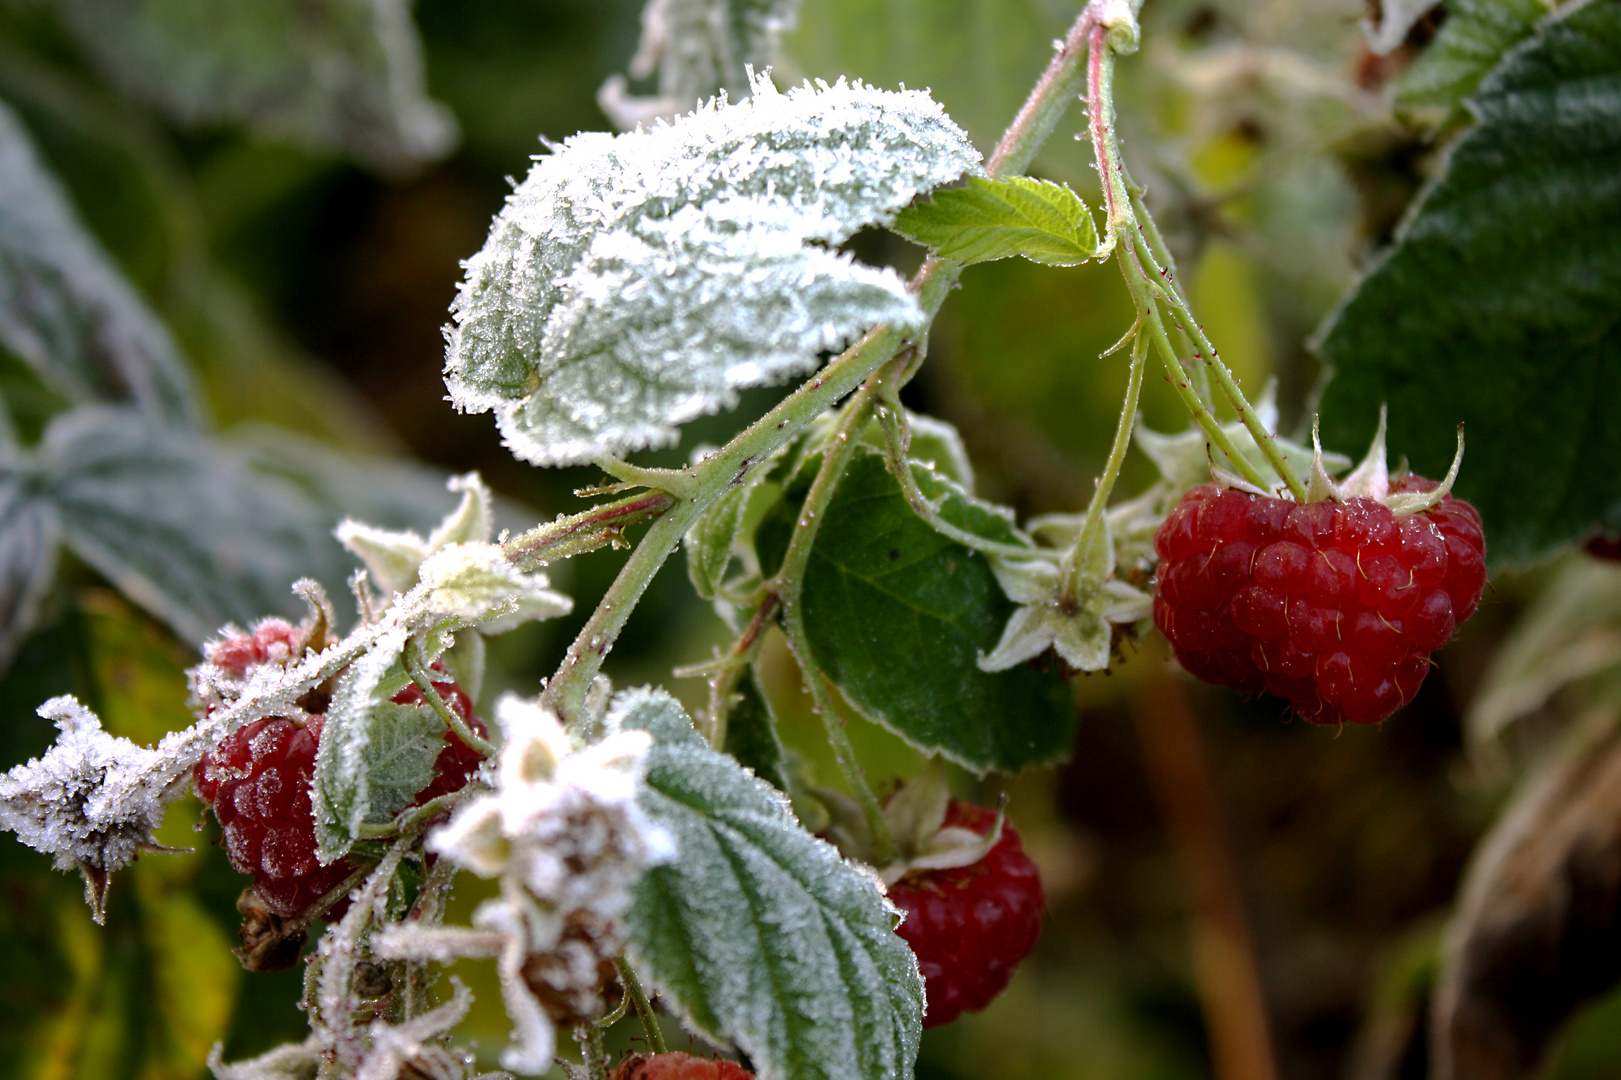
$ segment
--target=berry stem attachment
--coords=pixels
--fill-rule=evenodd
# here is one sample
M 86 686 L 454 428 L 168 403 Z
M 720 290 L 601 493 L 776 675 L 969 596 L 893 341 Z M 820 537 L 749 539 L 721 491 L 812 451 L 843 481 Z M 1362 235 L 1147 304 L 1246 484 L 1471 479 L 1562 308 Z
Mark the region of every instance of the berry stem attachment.
M 659 1025 L 637 975 L 629 963 L 624 958 L 615 958 L 614 963 L 627 999 L 635 1010 L 654 1053 L 660 1054 L 668 1051 Z
M 1084 554 L 1091 550 L 1102 522 L 1104 513 L 1128 449 L 1135 422 L 1147 350 L 1147 339 L 1138 331 L 1132 339 L 1128 384 L 1113 444 L 1103 472 L 1099 479 L 1074 544 L 1064 556 L 1063 571 L 1063 593 L 1060 598 L 1060 604 L 1075 602 L 1079 597 L 1081 585 L 1080 577 L 1085 567 Z
M 1212 414 L 1209 376 L 1235 411 L 1270 466 L 1298 501 L 1305 501 L 1306 487 L 1292 470 L 1212 344 L 1192 316 L 1191 309 L 1172 273 L 1169 253 L 1142 200 L 1140 187 L 1131 182 L 1120 152 L 1114 123 L 1113 86 L 1114 54 L 1136 51 L 1138 37 L 1134 11 L 1119 0 L 1094 0 L 1083 17 L 1092 19 L 1088 45 L 1087 83 L 1090 134 L 1103 188 L 1106 236 L 1099 248 L 1099 258 L 1115 254 L 1140 317 L 1146 319 L 1156 348 L 1179 395 L 1213 445 L 1229 458 L 1245 480 L 1266 491 L 1272 488 L 1247 459 L 1237 453 Z M 1157 303 L 1164 302 L 1198 350 L 1191 375 L 1184 367 L 1167 334 Z M 1156 257 L 1156 246 L 1164 260 Z
M 443 698 L 434 683 L 431 671 L 423 659 L 423 645 L 418 639 L 411 639 L 406 650 L 406 662 L 408 674 L 426 703 L 433 709 L 462 742 L 485 757 L 492 757 L 496 752 L 495 746 L 472 730 L 466 722 Z

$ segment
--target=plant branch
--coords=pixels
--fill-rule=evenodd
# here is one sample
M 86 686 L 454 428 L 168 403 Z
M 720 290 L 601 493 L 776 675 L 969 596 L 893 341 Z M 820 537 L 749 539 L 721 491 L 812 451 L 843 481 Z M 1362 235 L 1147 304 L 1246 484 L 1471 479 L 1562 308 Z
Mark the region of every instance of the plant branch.
M 624 958 L 616 958 L 614 963 L 626 995 L 636 1012 L 654 1052 L 660 1054 L 666 1052 L 666 1045 L 660 1028 L 646 995 L 634 970 Z
M 423 699 L 439 716 L 461 741 L 487 758 L 495 754 L 496 748 L 487 740 L 473 731 L 469 724 L 443 698 L 434 683 L 431 671 L 423 659 L 422 644 L 413 638 L 406 648 L 407 671 Z
M 658 517 L 677 501 L 664 491 L 649 491 L 540 525 L 503 543 L 503 551 L 516 568 L 529 573 L 549 562 L 589 552 L 619 541 L 624 528 Z

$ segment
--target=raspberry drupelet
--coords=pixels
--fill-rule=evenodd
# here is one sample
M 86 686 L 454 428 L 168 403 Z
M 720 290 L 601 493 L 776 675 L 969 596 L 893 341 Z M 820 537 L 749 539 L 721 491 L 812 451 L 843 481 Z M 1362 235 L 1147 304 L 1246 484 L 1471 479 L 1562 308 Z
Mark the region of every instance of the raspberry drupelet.
M 1302 503 L 1206 484 L 1188 491 L 1156 532 L 1155 549 L 1160 557 L 1153 617 L 1185 669 L 1205 681 L 1249 692 L 1268 692 L 1288 699 L 1304 718 L 1317 724 L 1377 723 L 1414 698 L 1427 672 L 1430 657 L 1476 609 L 1486 579 L 1484 537 L 1475 508 L 1449 495 L 1427 510 L 1398 517 L 1383 503 L 1368 497 Z M 1433 491 L 1436 483 L 1409 475 L 1392 481 L 1391 493 Z

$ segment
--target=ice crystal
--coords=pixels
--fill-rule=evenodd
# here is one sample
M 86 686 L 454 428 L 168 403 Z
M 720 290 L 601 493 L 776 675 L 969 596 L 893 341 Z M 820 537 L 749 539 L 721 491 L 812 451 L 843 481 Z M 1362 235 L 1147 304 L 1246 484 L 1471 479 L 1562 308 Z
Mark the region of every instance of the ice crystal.
M 599 1009 L 604 964 L 619 951 L 625 937 L 621 920 L 644 868 L 672 856 L 671 838 L 647 819 L 636 799 L 651 738 L 644 731 L 610 731 L 599 741 L 576 750 L 556 717 L 541 705 L 508 696 L 498 703 L 496 715 L 505 735 L 493 791 L 462 806 L 450 822 L 430 835 L 427 847 L 481 876 L 501 878 L 501 898 L 480 905 L 471 928 L 392 927 L 379 937 L 377 948 L 381 956 L 444 961 L 466 956 L 495 957 L 515 1038 L 501 1060 L 506 1067 L 525 1072 L 543 1072 L 552 1061 L 556 1024 L 589 1016 Z
M 152 833 L 160 825 L 165 807 L 186 790 L 185 780 L 196 760 L 182 740 L 170 735 L 153 750 L 107 733 L 96 716 L 71 696 L 52 698 L 38 709 L 39 716 L 55 721 L 62 734 L 44 756 L 15 767 L 0 777 L 0 827 L 11 830 L 24 845 L 53 856 L 57 869 L 79 868 L 85 876 L 87 898 L 97 923 L 104 921 L 104 903 L 109 874 L 131 863 L 141 851 L 171 851 L 157 844 Z
M 768 384 L 814 367 L 818 353 L 838 346 L 877 322 L 916 324 L 920 308 L 894 272 L 864 267 L 832 249 L 863 227 L 887 222 L 914 197 L 977 167 L 979 157 L 964 135 L 924 91 L 885 92 L 857 83 L 806 85 L 781 94 L 764 75 L 754 78 L 750 100 L 728 105 L 723 97 L 674 122 L 620 135 L 581 133 L 540 158 L 498 216 L 484 248 L 465 264 L 466 278 L 452 311 L 445 377 L 454 401 L 463 411 L 494 411 L 505 440 L 516 456 L 538 464 L 566 464 L 674 441 L 676 424 L 734 403 L 738 388 Z
M 748 69 L 767 69 L 776 62 L 780 36 L 795 23 L 800 0 L 649 0 L 642 13 L 642 33 L 639 47 L 629 66 L 629 76 L 639 80 L 658 75 L 658 95 L 650 97 L 631 97 L 624 76 L 613 75 L 599 91 L 598 102 L 616 126 L 624 131 L 658 118 L 669 119 L 723 90 L 738 99 L 749 94 Z

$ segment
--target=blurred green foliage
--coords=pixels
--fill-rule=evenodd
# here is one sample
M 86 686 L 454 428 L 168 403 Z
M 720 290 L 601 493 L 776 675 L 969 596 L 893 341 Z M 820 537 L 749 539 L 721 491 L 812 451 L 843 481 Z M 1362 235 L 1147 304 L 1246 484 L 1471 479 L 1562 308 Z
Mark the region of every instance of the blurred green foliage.
M 539 141 L 606 126 L 594 94 L 636 49 L 640 0 L 423 0 L 417 6 L 430 94 L 450 107 L 462 131 L 459 150 L 411 178 L 384 180 L 347 164 L 225 127 L 181 130 L 101 82 L 43 4 L 0 2 L 0 95 L 20 113 L 90 227 L 173 330 L 199 372 L 216 422 L 272 421 L 352 449 L 405 452 L 450 470 L 476 469 L 538 518 L 576 507 L 571 491 L 598 479 L 593 470 L 531 470 L 504 453 L 487 418 L 454 415 L 443 401 L 441 328 L 459 271 Z M 1192 690 L 1253 928 L 1282 1074 L 1294 1080 L 1350 1076 L 1348 1063 L 1376 1062 L 1356 1080 L 1424 1076 L 1423 1014 L 1436 934 L 1468 855 L 1508 785 L 1471 768 L 1458 717 L 1528 590 L 1506 581 L 1409 708 L 1378 730 L 1327 731 L 1284 721 L 1277 703 Z M 1248 387 L 1278 377 L 1288 423 L 1298 422 L 1318 370 L 1302 346 L 1382 232 L 1369 192 L 1411 191 L 1422 155 L 1380 127 L 1378 96 L 1359 80 L 1358 4 L 1347 0 L 1154 0 L 1145 11 L 1145 50 L 1121 66 L 1125 152 L 1167 230 L 1198 313 Z M 918 1075 L 926 1080 L 1195 1080 L 1212 1072 L 1188 942 L 1191 890 L 1175 861 L 1134 735 L 1128 702 L 1166 669 L 1158 645 L 1143 643 L 1114 674 L 1079 680 L 1080 723 L 1070 763 L 1017 778 L 953 776 L 959 794 L 992 800 L 1001 790 L 1047 881 L 1050 915 L 1039 950 L 989 1011 L 926 1036 Z M 232 1059 L 302 1036 L 298 972 L 247 976 L 230 956 L 240 885 L 193 802 L 181 803 L 160 839 L 199 848 L 196 857 L 148 857 L 114 884 L 107 928 L 92 927 L 77 884 L 10 840 L 0 843 L 0 1076 L 191 1080 L 215 1039 Z M 971 268 L 946 306 L 907 404 L 958 424 L 980 473 L 980 492 L 1030 514 L 1080 508 L 1106 451 L 1125 381 L 1125 356 L 1096 360 L 1128 328 L 1131 306 L 1113 267 L 1048 268 L 1014 260 Z M 860 77 L 881 86 L 927 86 L 988 150 L 1080 6 L 1071 0 L 805 0 L 781 76 Z M 195 657 L 81 566 L 69 565 L 43 624 L 0 684 L 0 768 L 42 752 L 52 734 L 32 709 L 52 694 L 76 692 L 118 733 L 144 742 L 186 722 L 182 669 Z M 693 709 L 704 702 L 702 680 L 670 682 L 670 667 L 704 661 L 729 633 L 670 567 L 652 585 L 607 667 L 620 686 L 665 681 Z M 605 550 L 559 569 L 580 611 L 492 640 L 485 692 L 534 689 L 616 570 L 620 556 Z M 768 641 L 761 675 L 790 752 L 827 785 L 838 775 L 780 639 Z M 1550 1076 L 1586 1080 L 1621 1072 L 1621 999 L 1609 999 L 1577 1020 Z M 850 734 L 875 782 L 888 785 L 917 770 L 919 755 L 880 728 L 855 720 Z M 1033 170 L 1095 198 L 1076 108 Z M 468 1029 L 492 1055 L 508 1029 L 489 964 L 455 967 L 479 998 Z M 646 458 L 663 465 L 724 439 L 777 394 L 755 390 L 737 412 L 689 424 L 682 447 Z M 0 389 L 27 437 L 53 407 L 0 362 Z M 1144 420 L 1163 431 L 1185 423 L 1169 389 L 1153 380 L 1143 396 Z M 920 253 L 894 236 L 868 236 L 854 244 L 864 258 L 914 266 Z M 464 923 L 488 886 L 467 878 L 450 916 Z M 1147 482 L 1148 465 L 1134 454 L 1122 490 Z

